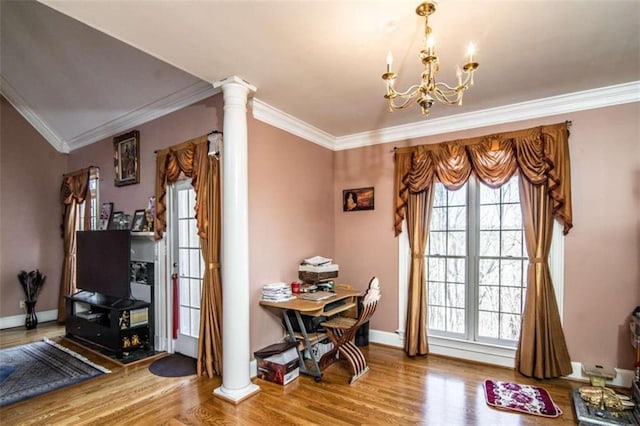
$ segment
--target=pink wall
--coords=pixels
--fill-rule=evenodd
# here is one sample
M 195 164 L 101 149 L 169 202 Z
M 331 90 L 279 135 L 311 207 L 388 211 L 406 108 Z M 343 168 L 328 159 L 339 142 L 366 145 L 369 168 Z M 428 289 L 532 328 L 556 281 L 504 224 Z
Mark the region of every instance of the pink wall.
M 30 271 L 38 269 L 47 276 L 45 283 L 36 308 L 37 312 L 56 309 L 62 263 L 62 242 L 60 230 L 62 208 L 59 199 L 61 180 L 67 164 L 67 156 L 59 153 L 35 131 L 36 130 L 1 96 L 0 150 L 0 316 L 5 317 L 22 314 L 23 310 L 19 308 L 19 300 L 24 300 L 24 293 L 16 276 L 22 270 Z
M 249 123 L 249 233 L 250 256 L 251 334 L 252 351 L 281 340 L 283 335 L 279 313 L 258 307 L 263 284 L 278 282 L 292 282 L 298 278 L 297 268 L 302 259 L 315 255 L 333 257 L 334 238 L 333 193 L 333 153 L 329 150 L 308 142 L 298 137 L 250 118 Z
M 113 136 L 82 148 L 73 151 L 69 157 L 69 170 L 79 169 L 90 165 L 100 167 L 100 202 L 114 202 L 114 211 L 122 211 L 133 216 L 134 210 L 146 208 L 150 196 L 154 195 L 155 187 L 155 172 L 156 168 L 154 151 L 174 145 L 210 132 L 215 129 L 222 129 L 222 100 L 220 96 L 215 96 L 139 126 L 132 130 L 140 130 L 140 183 L 116 188 L 114 183 L 113 148 Z
M 372 328 L 390 332 L 397 330 L 397 266 L 398 262 L 397 245 L 392 228 L 393 155 L 390 151 L 392 147 L 440 142 L 572 120 L 573 124 L 570 145 L 573 185 L 574 227 L 565 240 L 564 328 L 571 359 L 580 362 L 591 362 L 629 369 L 633 368 L 633 355 L 627 328 L 629 315 L 640 302 L 640 140 L 640 103 L 631 104 L 440 135 L 396 143 L 335 152 L 335 211 L 336 258 L 341 264 L 341 278 L 362 285 L 373 274 L 380 276 L 384 299 L 372 321 Z M 338 197 L 342 189 L 375 185 L 376 211 L 343 213 Z

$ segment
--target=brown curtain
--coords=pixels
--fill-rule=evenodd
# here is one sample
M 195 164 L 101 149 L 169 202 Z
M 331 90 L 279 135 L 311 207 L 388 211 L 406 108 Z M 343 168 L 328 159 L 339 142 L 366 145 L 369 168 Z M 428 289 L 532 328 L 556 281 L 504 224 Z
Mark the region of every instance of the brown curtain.
M 195 213 L 198 232 L 200 238 L 203 259 L 206 266 L 203 281 L 199 343 L 197 371 L 199 375 L 206 373 L 210 377 L 221 374 L 222 350 L 221 346 L 222 320 L 222 303 L 220 267 L 220 242 L 221 236 L 220 213 L 220 170 L 218 158 L 208 156 L 208 137 L 205 135 L 172 147 L 158 151 L 156 159 L 156 214 L 154 225 L 155 239 L 161 239 L 166 228 L 166 186 L 174 182 L 183 174 L 190 178 L 196 194 Z
M 395 209 L 394 226 L 396 235 L 401 232 L 404 219 L 414 207 L 410 203 L 413 194 L 430 190 L 433 182 L 437 179 L 448 189 L 455 190 L 464 184 L 472 172 L 484 183 L 492 187 L 499 187 L 511 178 L 515 172 L 519 171 L 528 185 L 532 185 L 546 203 L 546 208 L 540 205 L 540 200 L 525 200 L 525 192 L 521 193 L 523 213 L 530 219 L 524 219 L 527 247 L 530 259 L 527 286 L 527 299 L 523 316 L 523 325 L 518 348 L 518 368 L 523 374 L 540 378 L 557 377 L 571 371 L 570 361 L 560 323 L 558 310 L 551 285 L 547 259 L 551 235 L 545 223 L 552 222 L 554 216 L 563 222 L 565 235 L 572 228 L 571 191 L 567 123 L 552 125 L 438 144 L 403 148 L 396 150 L 395 173 Z M 422 303 L 413 295 L 415 283 L 419 283 L 426 288 L 424 279 L 413 275 L 425 273 L 413 270 L 413 259 L 410 283 L 409 304 Z M 421 230 L 429 229 L 427 224 L 406 220 L 409 234 L 420 235 Z M 413 315 L 407 319 L 407 331 L 413 322 L 420 321 L 421 311 L 417 306 L 408 306 L 407 310 Z M 420 334 L 407 333 L 406 339 L 421 339 Z M 405 348 L 419 347 L 419 342 L 406 342 Z M 428 220 L 430 214 L 423 214 L 424 220 Z M 550 330 L 544 334 L 540 330 Z
M 66 305 L 65 296 L 76 292 L 76 232 L 79 228 L 78 215 L 78 205 L 84 202 L 87 195 L 89 193 L 88 188 L 90 172 L 90 168 L 87 168 L 63 175 L 63 179 L 60 194 L 63 211 L 62 236 L 63 236 L 63 262 L 61 276 L 58 307 L 58 315 L 57 319 L 59 323 L 63 323 L 66 318 Z
M 203 285 L 201 309 L 197 372 L 201 376 L 205 370 L 209 377 L 222 374 L 222 288 L 220 266 L 221 218 L 220 164 L 218 158 L 214 156 L 209 156 L 210 184 L 207 189 L 211 208 L 209 212 L 209 238 L 200 240 L 206 267 L 204 281 L 210 285 Z

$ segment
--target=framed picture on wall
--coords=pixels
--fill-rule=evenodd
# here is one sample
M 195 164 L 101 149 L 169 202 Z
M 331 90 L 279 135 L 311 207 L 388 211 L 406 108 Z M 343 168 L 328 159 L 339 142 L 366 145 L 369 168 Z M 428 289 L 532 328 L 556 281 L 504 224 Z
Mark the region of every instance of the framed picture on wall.
M 139 143 L 139 131 L 135 130 L 114 138 L 114 167 L 115 177 L 114 182 L 115 186 L 122 186 L 139 183 L 140 179 L 139 158 L 140 160 Z
M 348 211 L 369 210 L 374 210 L 374 187 L 368 187 L 366 188 L 349 189 L 343 190 L 343 211 L 348 212 Z

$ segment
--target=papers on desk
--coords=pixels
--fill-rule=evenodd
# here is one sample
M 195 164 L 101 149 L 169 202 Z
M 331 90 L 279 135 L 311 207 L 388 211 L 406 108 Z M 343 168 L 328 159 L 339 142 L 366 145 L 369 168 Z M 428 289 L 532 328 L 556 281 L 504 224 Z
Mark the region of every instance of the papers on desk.
M 318 301 L 325 300 L 335 296 L 335 293 L 325 292 L 316 292 L 312 293 L 301 293 L 298 297 L 301 299 L 307 300 Z
M 295 296 L 292 294 L 290 285 L 280 282 L 282 283 L 276 283 L 266 284 L 263 286 L 262 299 L 266 301 L 279 302 L 283 302 L 295 299 Z
M 304 259 L 302 263 L 304 264 L 316 266 L 332 263 L 332 259 L 321 257 L 323 256 L 315 256 L 310 258 Z

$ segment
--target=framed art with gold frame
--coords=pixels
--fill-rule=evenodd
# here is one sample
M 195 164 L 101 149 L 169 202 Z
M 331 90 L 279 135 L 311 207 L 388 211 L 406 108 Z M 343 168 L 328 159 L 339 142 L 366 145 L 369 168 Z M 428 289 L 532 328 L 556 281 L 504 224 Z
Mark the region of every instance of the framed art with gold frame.
M 140 157 L 139 142 L 139 131 L 135 130 L 119 136 L 114 137 L 114 167 L 115 177 L 114 182 L 115 186 L 122 186 L 139 183 L 140 179 L 140 174 L 139 161 Z

